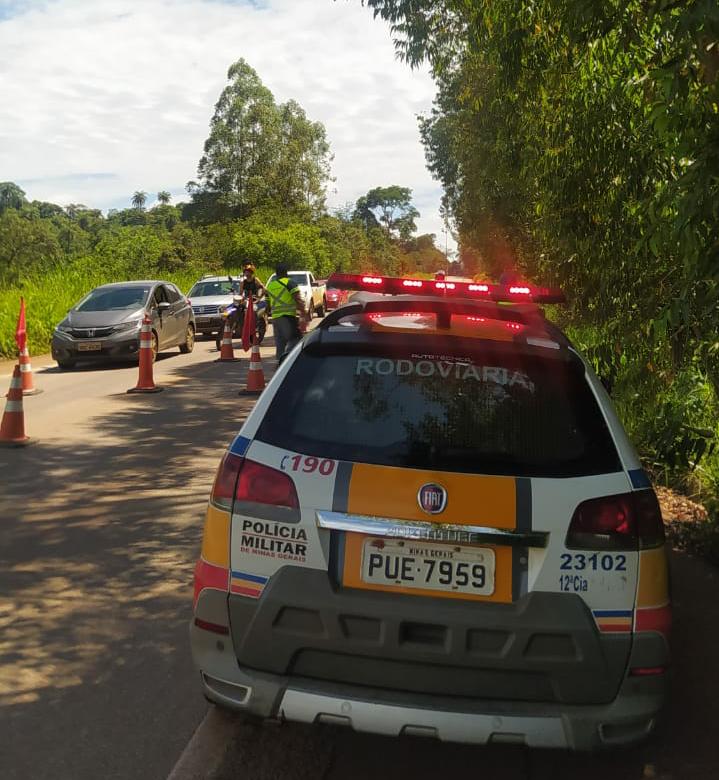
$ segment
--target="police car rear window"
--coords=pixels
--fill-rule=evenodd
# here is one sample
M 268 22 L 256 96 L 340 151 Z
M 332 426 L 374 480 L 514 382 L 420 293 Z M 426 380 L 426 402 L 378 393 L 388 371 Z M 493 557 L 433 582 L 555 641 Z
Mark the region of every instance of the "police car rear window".
M 409 350 L 395 350 L 378 354 L 301 354 L 282 383 L 259 429 L 257 438 L 270 444 L 303 453 L 343 460 L 409 468 L 523 476 L 564 477 L 616 472 L 621 468 L 613 441 L 578 361 L 551 360 L 508 350 L 477 351 L 463 354 L 422 354 Z

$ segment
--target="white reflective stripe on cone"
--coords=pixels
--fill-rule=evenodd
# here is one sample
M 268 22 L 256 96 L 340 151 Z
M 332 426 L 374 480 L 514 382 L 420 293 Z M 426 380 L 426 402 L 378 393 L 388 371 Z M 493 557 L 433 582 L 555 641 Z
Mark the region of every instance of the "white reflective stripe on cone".
M 31 372 L 31 365 L 28 363 L 21 363 L 20 366 L 20 372 L 22 373 L 26 373 Z
M 5 406 L 5 412 L 15 413 L 23 411 L 23 406 L 22 401 L 8 400 Z

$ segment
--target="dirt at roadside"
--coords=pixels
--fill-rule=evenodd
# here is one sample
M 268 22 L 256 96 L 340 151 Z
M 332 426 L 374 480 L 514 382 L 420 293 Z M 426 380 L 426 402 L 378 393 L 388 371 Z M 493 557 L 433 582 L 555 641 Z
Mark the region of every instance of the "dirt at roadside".
M 715 566 L 719 566 L 719 524 L 713 521 L 705 507 L 672 490 L 657 486 L 656 491 L 659 499 L 668 539 L 674 549 L 686 552 L 702 557 Z
M 656 487 L 655 489 L 661 507 L 663 518 L 667 524 L 679 522 L 704 522 L 708 520 L 708 511 L 700 504 L 695 502 L 683 495 L 665 487 Z

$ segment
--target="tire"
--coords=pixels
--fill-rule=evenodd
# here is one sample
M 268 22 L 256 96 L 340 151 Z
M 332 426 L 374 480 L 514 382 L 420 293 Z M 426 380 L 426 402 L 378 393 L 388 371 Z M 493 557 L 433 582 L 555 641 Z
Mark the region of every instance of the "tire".
M 327 303 L 326 298 L 323 298 L 323 300 L 322 304 L 317 310 L 317 316 L 321 318 L 325 316 L 327 309 Z
M 186 330 L 185 341 L 179 345 L 179 349 L 182 354 L 188 354 L 192 352 L 194 347 L 195 338 L 195 334 L 193 326 L 189 323 Z
M 64 371 L 73 370 L 76 365 L 76 360 L 57 360 L 58 367 Z
M 308 316 L 310 321 L 314 318 L 315 314 L 315 310 L 314 301 L 311 301 L 310 304 L 308 312 Z

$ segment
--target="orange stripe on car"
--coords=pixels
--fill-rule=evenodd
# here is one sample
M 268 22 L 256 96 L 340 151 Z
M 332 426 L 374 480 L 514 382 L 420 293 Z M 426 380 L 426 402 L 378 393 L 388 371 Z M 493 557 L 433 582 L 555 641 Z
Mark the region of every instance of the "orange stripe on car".
M 477 525 L 512 530 L 516 528 L 516 481 L 513 477 L 493 476 L 398 468 L 365 464 L 354 464 L 350 482 L 347 509 L 348 513 L 412 520 L 420 520 L 463 525 Z M 440 514 L 434 515 L 426 513 L 420 508 L 417 497 L 421 487 L 428 483 L 435 483 L 444 487 L 447 492 L 447 502 L 445 510 Z

